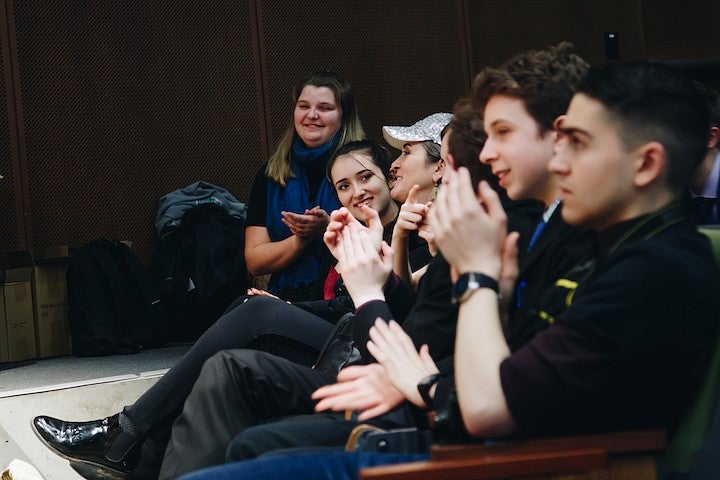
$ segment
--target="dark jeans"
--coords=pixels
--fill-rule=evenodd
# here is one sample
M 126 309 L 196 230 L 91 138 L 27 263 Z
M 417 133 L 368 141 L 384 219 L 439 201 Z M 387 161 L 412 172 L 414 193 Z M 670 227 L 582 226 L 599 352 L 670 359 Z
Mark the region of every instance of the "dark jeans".
M 297 415 L 248 428 L 236 436 L 226 449 L 225 462 L 234 462 L 251 459 L 272 452 L 298 448 L 315 449 L 319 447 L 329 447 L 342 448 L 353 428 L 359 424 L 353 420 L 344 420 L 344 414 L 324 413 L 319 414 Z
M 366 467 L 427 460 L 428 454 L 398 454 L 359 452 L 327 452 L 310 454 L 264 457 L 247 461 L 232 463 L 205 469 L 183 476 L 180 480 L 231 480 L 249 478 L 261 478 L 265 480 L 354 480 L 359 478 L 359 470 Z
M 310 398 L 310 394 L 319 387 L 335 381 L 335 376 L 307 367 L 267 353 L 251 350 L 224 350 L 206 361 L 192 391 L 185 402 L 182 412 L 172 427 L 172 435 L 167 447 L 160 474 L 160 479 L 170 479 L 198 469 L 223 463 L 226 449 L 235 436 L 249 428 L 272 419 L 313 412 L 314 403 Z
M 333 325 L 322 318 L 279 300 L 265 296 L 241 297 L 241 298 L 201 336 L 191 348 L 166 374 L 133 404 L 125 407 L 124 411 L 140 429 L 152 438 L 157 449 L 162 450 L 167 442 L 172 424 L 181 411 L 184 403 L 200 373 L 203 363 L 215 354 L 224 349 L 253 348 L 265 350 L 300 364 L 311 365 L 323 344 L 332 331 Z
M 235 437 L 227 448 L 225 460 L 227 463 L 247 460 L 265 455 L 304 452 L 311 452 L 327 448 L 343 449 L 351 432 L 359 424 L 354 418 L 346 421 L 344 413 L 324 413 L 297 415 L 271 421 L 246 429 Z M 387 430 L 398 428 L 417 426 L 411 408 L 401 407 L 378 417 L 363 422 Z

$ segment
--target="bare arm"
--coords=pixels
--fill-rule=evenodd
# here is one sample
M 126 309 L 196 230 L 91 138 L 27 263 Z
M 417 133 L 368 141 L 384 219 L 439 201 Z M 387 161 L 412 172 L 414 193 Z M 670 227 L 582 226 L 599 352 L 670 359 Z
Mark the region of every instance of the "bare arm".
M 322 236 L 329 221 L 329 215 L 317 205 L 301 214 L 281 211 L 282 221 L 291 232 L 291 236 L 279 241 L 273 242 L 270 238 L 267 228 L 259 226 L 250 226 L 246 228 L 245 239 L 245 260 L 249 272 L 254 275 L 262 275 L 283 270 L 294 262 L 314 239 Z
M 285 268 L 296 260 L 312 240 L 293 235 L 276 242 L 271 241 L 267 228 L 259 226 L 247 226 L 245 233 L 245 248 L 244 252 L 247 269 L 253 275 L 262 275 L 279 271 Z
M 503 334 L 498 313 L 497 296 L 492 290 L 482 289 L 462 304 L 459 311 L 456 341 L 455 372 L 458 400 L 465 428 L 473 436 L 500 436 L 512 433 L 516 427 L 507 405 L 500 381 L 500 364 L 510 353 Z M 483 338 L 482 347 L 478 348 L 478 338 Z

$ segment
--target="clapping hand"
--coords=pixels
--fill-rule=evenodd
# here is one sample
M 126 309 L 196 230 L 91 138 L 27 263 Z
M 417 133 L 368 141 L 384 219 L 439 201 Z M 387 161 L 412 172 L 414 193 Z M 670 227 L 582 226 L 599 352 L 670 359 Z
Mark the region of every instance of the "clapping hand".
M 479 184 L 479 200 L 475 195 L 467 169 L 461 168 L 457 171 L 448 171 L 449 182 L 441 189 L 432 209 L 429 213 L 430 222 L 435 234 L 435 240 L 444 256 L 453 268 L 454 275 L 467 272 L 479 272 L 496 279 L 500 277 L 502 265 L 502 253 L 505 246 L 507 231 L 507 218 L 497 193 L 484 181 Z
M 417 386 L 421 380 L 430 375 L 438 372 L 438 368 L 429 353 L 428 345 L 423 345 L 418 352 L 412 340 L 404 331 L 398 323 L 392 320 L 388 323 L 381 319 L 377 319 L 370 331 L 370 340 L 367 345 L 368 350 L 383 368 L 394 386 L 402 393 L 405 398 L 421 408 L 426 406 L 418 391 Z
M 400 405 L 406 399 L 403 395 L 390 381 L 382 365 L 375 364 L 351 366 L 341 370 L 337 378 L 338 383 L 321 387 L 312 394 L 312 400 L 319 400 L 314 409 L 319 412 L 327 410 L 337 411 L 354 410 L 361 412 L 357 421 L 363 421 L 384 414 Z
M 311 240 L 325 231 L 326 228 L 330 221 L 329 215 L 321 208 L 317 206 L 310 209 L 308 209 L 302 214 L 284 211 L 281 212 L 282 217 L 281 221 L 289 228 L 292 234 L 297 236 L 304 240 Z
M 383 240 L 379 253 L 374 245 L 370 230 L 355 222 L 351 222 L 343 228 L 336 246 L 336 250 L 338 257 L 338 263 L 341 267 L 340 271 L 344 284 L 356 307 L 361 305 L 371 300 L 384 300 L 384 286 L 392 269 L 393 261 L 393 250 Z
M 324 241 L 329 250 L 336 260 L 340 260 L 337 252 L 337 248 L 341 233 L 345 226 L 352 224 L 357 225 L 361 230 L 364 229 L 369 233 L 370 240 L 377 250 L 380 251 L 384 229 L 381 221 L 378 212 L 363 204 L 361 208 L 368 218 L 367 222 L 367 226 L 362 225 L 349 211 L 345 206 L 332 212 L 330 216 L 330 222 L 327 227 L 323 236 Z M 338 269 L 339 273 L 342 270 Z

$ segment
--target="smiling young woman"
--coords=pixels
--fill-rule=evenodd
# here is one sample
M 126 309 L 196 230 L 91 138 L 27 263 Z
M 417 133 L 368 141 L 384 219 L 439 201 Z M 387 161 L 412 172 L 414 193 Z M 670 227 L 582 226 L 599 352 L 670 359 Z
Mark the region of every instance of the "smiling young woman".
M 286 300 L 310 300 L 311 287 L 322 274 L 321 267 L 325 250 L 321 238 L 328 221 L 328 214 L 339 206 L 333 187 L 325 177 L 326 165 L 335 152 L 346 143 L 364 138 L 364 132 L 358 116 L 354 95 L 348 82 L 337 73 L 318 71 L 311 74 L 293 88 L 293 108 L 292 121 L 267 164 L 259 169 L 254 182 L 249 202 L 245 244 L 245 259 L 249 273 L 256 275 L 272 274 L 268 289 L 272 293 Z

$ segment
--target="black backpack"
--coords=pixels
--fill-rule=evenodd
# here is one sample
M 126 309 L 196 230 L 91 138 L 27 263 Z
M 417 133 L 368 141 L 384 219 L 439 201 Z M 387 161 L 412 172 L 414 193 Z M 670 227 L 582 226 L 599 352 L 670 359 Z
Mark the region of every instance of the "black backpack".
M 244 260 L 244 241 L 245 221 L 231 215 L 222 207 L 212 204 L 201 204 L 185 211 L 180 224 L 161 238 L 154 252 L 150 272 L 157 287 L 172 328 L 169 340 L 186 341 L 196 339 L 215 322 L 238 296 L 245 294 L 249 284 L 249 280 Z
M 67 271 L 68 304 L 73 354 L 77 356 L 101 356 L 105 355 L 135 353 L 142 349 L 154 347 L 162 343 L 167 326 L 166 316 L 161 304 L 159 296 L 149 274 L 129 247 L 118 241 L 102 238 L 73 251 L 73 259 Z

